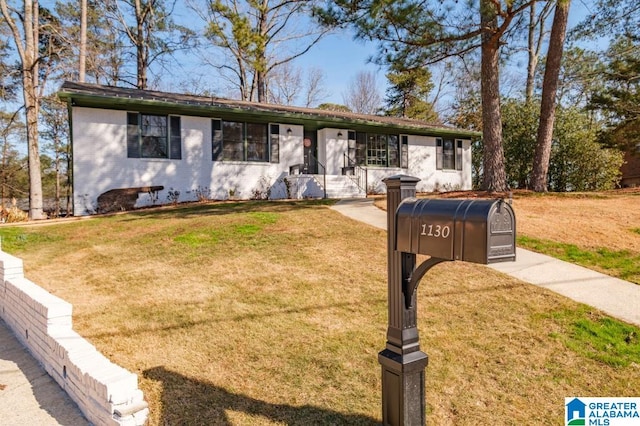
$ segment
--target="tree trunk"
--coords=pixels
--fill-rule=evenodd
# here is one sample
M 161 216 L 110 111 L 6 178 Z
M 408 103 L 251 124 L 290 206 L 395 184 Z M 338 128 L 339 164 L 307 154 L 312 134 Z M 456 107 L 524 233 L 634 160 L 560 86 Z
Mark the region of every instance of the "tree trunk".
M 29 217 L 33 220 L 44 219 L 40 159 L 38 135 L 38 106 L 36 93 L 36 88 L 33 84 L 33 77 L 31 71 L 23 70 L 25 75 L 23 79 L 27 127 L 28 162 L 29 182 Z
M 146 6 L 144 11 L 143 6 L 139 0 L 136 0 L 135 5 L 135 10 L 137 25 L 135 37 L 137 65 L 137 89 L 146 89 L 147 85 L 147 45 L 144 31 L 144 23 L 146 12 Z
M 536 3 L 532 2 L 530 9 L 528 35 L 528 60 L 527 73 L 525 97 L 527 104 L 531 102 L 533 95 L 535 74 L 536 66 L 537 68 L 538 56 L 535 47 L 536 10 Z
M 556 97 L 557 89 L 568 19 L 570 0 L 558 0 L 551 31 L 543 84 L 540 118 L 531 182 L 533 190 L 537 192 L 547 192 L 547 178 L 555 117 Z
M 265 103 L 268 101 L 266 88 L 267 80 L 267 48 L 268 30 L 267 21 L 268 1 L 264 0 L 259 10 L 260 14 L 259 23 L 258 27 L 260 36 L 257 42 L 258 43 L 256 67 L 257 95 L 259 103 Z
M 86 64 L 87 33 L 87 0 L 81 0 L 81 12 L 80 35 L 79 60 L 79 69 L 78 82 L 85 82 Z
M 502 127 L 500 107 L 499 78 L 499 56 L 500 36 L 497 30 L 497 18 L 494 4 L 487 0 L 481 0 L 481 18 L 483 30 L 481 52 L 481 87 L 483 134 L 484 147 L 483 168 L 484 175 L 483 182 L 483 190 L 501 192 L 507 190 L 506 177 L 502 139 Z
M 257 91 L 257 101 L 260 103 L 265 103 L 267 102 L 266 93 L 266 87 L 265 74 L 262 70 L 258 70 L 256 71 Z

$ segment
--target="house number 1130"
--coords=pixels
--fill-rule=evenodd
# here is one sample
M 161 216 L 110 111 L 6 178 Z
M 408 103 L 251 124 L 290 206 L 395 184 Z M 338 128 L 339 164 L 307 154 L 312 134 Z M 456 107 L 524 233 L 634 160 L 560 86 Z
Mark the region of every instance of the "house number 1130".
M 422 224 L 422 231 L 420 235 L 446 239 L 450 236 L 450 226 L 446 225 L 443 226 L 439 225 L 432 225 Z

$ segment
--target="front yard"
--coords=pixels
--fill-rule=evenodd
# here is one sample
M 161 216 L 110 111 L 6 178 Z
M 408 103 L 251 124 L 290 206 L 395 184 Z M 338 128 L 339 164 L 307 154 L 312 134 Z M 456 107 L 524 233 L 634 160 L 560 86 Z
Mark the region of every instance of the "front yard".
M 375 424 L 380 421 L 380 369 L 376 354 L 384 348 L 387 321 L 386 280 L 386 233 L 342 216 L 321 201 L 301 202 L 261 202 L 208 204 L 144 211 L 55 225 L 0 228 L 4 250 L 24 259 L 26 277 L 74 305 L 74 328 L 110 359 L 137 374 L 151 410 L 150 424 L 254 425 Z M 418 291 L 419 323 L 422 349 L 430 356 L 426 382 L 429 424 L 439 425 L 460 424 L 559 424 L 564 414 L 564 396 L 636 396 L 640 385 L 640 331 L 555 294 L 518 281 L 480 265 L 450 262 L 435 267 L 424 279 Z M 515 199 L 519 235 L 540 238 L 527 228 L 527 222 L 535 220 Z M 540 216 L 555 212 L 559 204 L 541 210 Z

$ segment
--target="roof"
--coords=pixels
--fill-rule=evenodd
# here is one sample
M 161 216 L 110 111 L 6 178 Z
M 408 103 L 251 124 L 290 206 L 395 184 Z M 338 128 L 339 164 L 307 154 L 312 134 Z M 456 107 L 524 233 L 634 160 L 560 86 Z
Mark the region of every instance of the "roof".
M 273 104 L 251 102 L 212 97 L 108 86 L 85 83 L 65 82 L 58 93 L 59 97 L 74 106 L 145 111 L 223 118 L 249 117 L 255 119 L 304 125 L 309 128 L 339 127 L 360 130 L 373 127 L 410 132 L 414 134 L 445 135 L 454 135 L 460 137 L 478 137 L 480 133 L 459 129 L 441 124 L 427 123 L 419 120 L 397 117 L 370 115 Z

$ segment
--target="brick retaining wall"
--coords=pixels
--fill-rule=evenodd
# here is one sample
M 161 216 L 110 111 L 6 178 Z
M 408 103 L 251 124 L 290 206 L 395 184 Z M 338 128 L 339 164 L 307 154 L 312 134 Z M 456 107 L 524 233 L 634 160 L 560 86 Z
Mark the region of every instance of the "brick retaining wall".
M 136 426 L 145 424 L 148 414 L 148 407 L 138 386 L 138 376 L 111 362 L 92 345 L 72 329 L 72 305 L 65 301 L 49 293 L 24 277 L 22 260 L 0 250 L 0 316 L 12 330 L 18 339 L 40 363 L 51 377 L 67 392 L 90 422 L 97 426 L 110 425 Z

